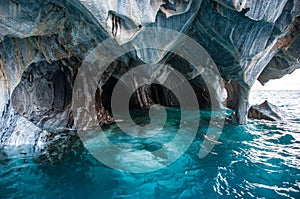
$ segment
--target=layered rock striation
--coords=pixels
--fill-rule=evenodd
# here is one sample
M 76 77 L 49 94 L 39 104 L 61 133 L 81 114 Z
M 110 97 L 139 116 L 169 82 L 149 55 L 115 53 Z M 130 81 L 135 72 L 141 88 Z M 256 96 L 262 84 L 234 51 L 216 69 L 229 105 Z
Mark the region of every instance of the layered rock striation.
M 95 94 L 99 124 L 105 125 L 114 121 L 110 113 L 110 98 L 114 86 L 123 73 L 133 67 L 145 63 L 161 63 L 168 64 L 181 72 L 188 78 L 196 93 L 201 108 L 210 108 L 212 100 L 219 103 L 219 107 L 226 106 L 234 110 L 233 123 L 246 124 L 249 92 L 256 79 L 264 84 L 270 80 L 279 78 L 300 68 L 300 2 L 296 0 L 143 0 L 117 0 L 113 1 L 91 0 L 42 0 L 29 1 L 25 0 L 2 0 L 0 7 L 0 137 L 2 144 L 23 144 L 21 140 L 16 143 L 11 138 L 17 135 L 33 135 L 35 143 L 47 140 L 45 134 L 50 133 L 58 134 L 74 129 L 74 122 L 72 106 L 72 91 L 75 79 L 86 56 L 90 51 L 107 38 L 114 38 L 120 45 L 130 43 L 137 49 L 121 57 L 110 65 L 104 76 L 99 82 L 99 88 Z M 135 39 L 146 27 L 171 29 L 187 35 L 204 47 L 216 64 L 218 72 L 207 68 L 196 70 L 197 66 L 192 66 L 178 55 L 171 53 L 162 57 L 161 51 L 141 48 L 148 42 L 146 38 Z M 153 84 L 137 89 L 129 105 L 133 108 L 144 108 L 156 103 L 169 106 L 178 106 L 175 96 L 166 88 Z M 210 82 L 205 82 L 201 77 L 205 74 L 209 76 Z M 176 48 L 176 42 L 171 42 L 167 49 Z M 208 92 L 207 84 L 213 87 L 214 91 Z M 156 35 L 158 42 L 161 37 Z

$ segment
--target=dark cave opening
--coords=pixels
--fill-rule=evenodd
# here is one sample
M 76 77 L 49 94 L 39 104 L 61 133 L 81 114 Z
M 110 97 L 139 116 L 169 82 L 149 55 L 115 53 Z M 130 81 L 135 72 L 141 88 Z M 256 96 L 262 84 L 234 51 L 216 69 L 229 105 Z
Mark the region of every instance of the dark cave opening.
M 148 108 L 152 105 L 157 104 L 164 106 L 171 107 L 180 107 L 180 103 L 174 93 L 169 89 L 162 85 L 155 83 L 150 84 L 152 85 L 146 85 L 137 89 L 132 95 L 129 103 L 128 108 L 131 110 L 137 109 Z M 211 96 L 205 84 L 203 86 L 199 86 L 199 80 L 191 80 L 189 82 L 193 89 L 196 95 L 200 109 L 208 110 L 211 109 Z M 111 113 L 111 104 L 112 94 L 115 86 L 119 80 L 112 75 L 102 87 L 101 99 L 103 107 Z M 125 84 L 121 83 L 123 90 L 122 88 L 121 92 L 129 92 Z M 189 97 L 183 97 L 184 103 L 189 104 Z M 179 90 L 179 93 L 184 93 L 180 85 L 175 88 Z

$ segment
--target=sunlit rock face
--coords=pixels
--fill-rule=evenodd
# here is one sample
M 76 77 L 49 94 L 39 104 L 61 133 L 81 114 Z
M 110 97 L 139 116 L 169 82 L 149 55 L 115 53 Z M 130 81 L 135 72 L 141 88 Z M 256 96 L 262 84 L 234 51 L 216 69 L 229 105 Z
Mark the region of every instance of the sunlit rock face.
M 84 59 L 89 51 L 108 38 L 113 38 L 120 44 L 131 43 L 137 50 L 123 57 L 111 64 L 104 77 L 99 82 L 99 89 L 96 94 L 97 110 L 99 123 L 104 125 L 114 121 L 109 113 L 110 105 L 109 99 L 114 85 L 123 73 L 137 65 L 147 63 L 162 63 L 169 64 L 187 77 L 196 92 L 201 108 L 210 108 L 211 101 L 216 101 L 222 108 L 222 104 L 234 110 L 233 122 L 243 124 L 247 121 L 249 90 L 257 78 L 263 84 L 272 79 L 280 78 L 300 67 L 299 62 L 300 56 L 299 11 L 300 4 L 298 0 L 144 0 L 90 0 L 75 0 L 59 1 L 51 0 L 37 1 L 17 0 L 13 1 L 4 0 L 0 6 L 0 135 L 2 144 L 13 144 L 10 138 L 21 129 L 33 129 L 34 137 L 38 138 L 50 132 L 56 137 L 63 131 L 74 129 L 71 102 L 74 81 Z M 186 34 L 203 46 L 217 65 L 218 73 L 208 68 L 199 73 L 185 60 L 176 55 L 167 55 L 162 51 L 142 48 L 151 40 L 138 36 L 146 27 L 171 29 Z M 142 108 L 155 103 L 171 106 L 179 106 L 173 94 L 163 87 L 150 85 L 139 89 L 132 97 L 129 107 Z M 165 44 L 165 49 L 176 48 L 176 41 Z M 207 84 L 215 89 L 209 93 L 207 91 Z M 210 82 L 204 82 L 201 75 L 207 76 Z M 163 43 L 161 35 L 156 35 L 157 41 Z M 17 144 L 23 144 L 20 139 Z

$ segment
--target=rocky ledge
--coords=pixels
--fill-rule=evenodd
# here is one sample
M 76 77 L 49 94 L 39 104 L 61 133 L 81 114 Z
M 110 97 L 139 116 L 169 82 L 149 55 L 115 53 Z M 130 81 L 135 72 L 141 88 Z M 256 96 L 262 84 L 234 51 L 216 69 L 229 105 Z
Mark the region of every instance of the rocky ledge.
M 110 98 L 114 86 L 123 72 L 137 65 L 150 62 L 155 59 L 160 63 L 169 64 L 187 76 L 196 93 L 201 108 L 210 108 L 213 101 L 234 110 L 233 123 L 246 124 L 249 92 L 256 79 L 264 84 L 270 80 L 279 78 L 299 68 L 300 48 L 300 0 L 135 0 L 87 0 L 3 0 L 0 7 L 0 136 L 2 146 L 45 142 L 53 135 L 64 133 L 74 128 L 74 122 L 72 106 L 72 92 L 74 81 L 84 59 L 89 51 L 108 38 L 113 38 L 120 44 L 128 43 L 146 27 L 171 29 L 187 35 L 204 47 L 216 64 L 219 72 L 210 71 L 210 82 L 204 82 L 201 74 L 210 69 L 206 68 L 200 73 L 194 73 L 188 61 L 175 54 L 168 55 L 157 59 L 153 50 L 136 50 L 121 57 L 112 63 L 101 80 L 95 96 L 99 123 L 103 125 L 113 121 L 110 113 Z M 179 106 L 173 94 L 163 87 L 154 84 L 142 87 L 131 98 L 130 107 L 135 108 L 147 107 L 156 103 L 169 106 Z M 206 84 L 211 84 L 214 90 L 208 93 Z M 172 42 L 169 47 L 175 48 L 176 42 Z M 143 40 L 138 45 L 143 46 Z

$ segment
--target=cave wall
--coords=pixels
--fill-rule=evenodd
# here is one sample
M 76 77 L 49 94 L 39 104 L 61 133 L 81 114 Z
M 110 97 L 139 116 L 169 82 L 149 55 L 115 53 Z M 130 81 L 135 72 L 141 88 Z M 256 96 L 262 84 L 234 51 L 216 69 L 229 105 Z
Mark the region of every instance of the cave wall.
M 121 44 L 131 41 L 138 50 L 128 54 L 111 64 L 110 69 L 103 78 L 99 87 L 97 112 L 102 116 L 98 118 L 100 124 L 113 122 L 106 107 L 102 103 L 101 88 L 112 77 L 118 79 L 122 73 L 137 65 L 144 63 L 165 63 L 171 65 L 188 77 L 197 93 L 202 106 L 209 107 L 209 101 L 214 100 L 236 111 L 232 121 L 243 124 L 247 118 L 249 90 L 257 78 L 263 84 L 272 79 L 279 78 L 299 68 L 299 45 L 300 41 L 299 24 L 300 2 L 296 0 L 172 0 L 131 1 L 133 0 L 103 1 L 93 0 L 89 1 L 77 0 L 37 0 L 33 1 L 21 0 L 2 0 L 0 7 L 0 137 L 2 143 L 17 135 L 23 127 L 30 129 L 33 136 L 39 136 L 47 132 L 58 132 L 74 128 L 73 123 L 71 102 L 72 96 L 71 90 L 79 68 L 88 52 L 107 38 L 113 38 Z M 209 82 L 204 83 L 200 75 L 185 61 L 173 55 L 162 56 L 162 52 L 157 50 L 138 49 L 148 42 L 147 38 L 131 39 L 146 27 L 166 28 L 178 31 L 186 34 L 202 45 L 213 59 L 219 69 L 218 73 L 208 68 L 201 72 L 209 77 Z M 143 107 L 153 103 L 160 103 L 166 105 L 177 105 L 173 95 L 159 87 L 152 86 L 139 89 L 133 98 L 132 107 Z M 208 95 L 205 83 L 211 84 L 215 91 Z M 175 48 L 176 42 L 170 46 Z M 223 93 L 226 87 L 227 95 Z M 161 37 L 157 35 L 158 42 Z

